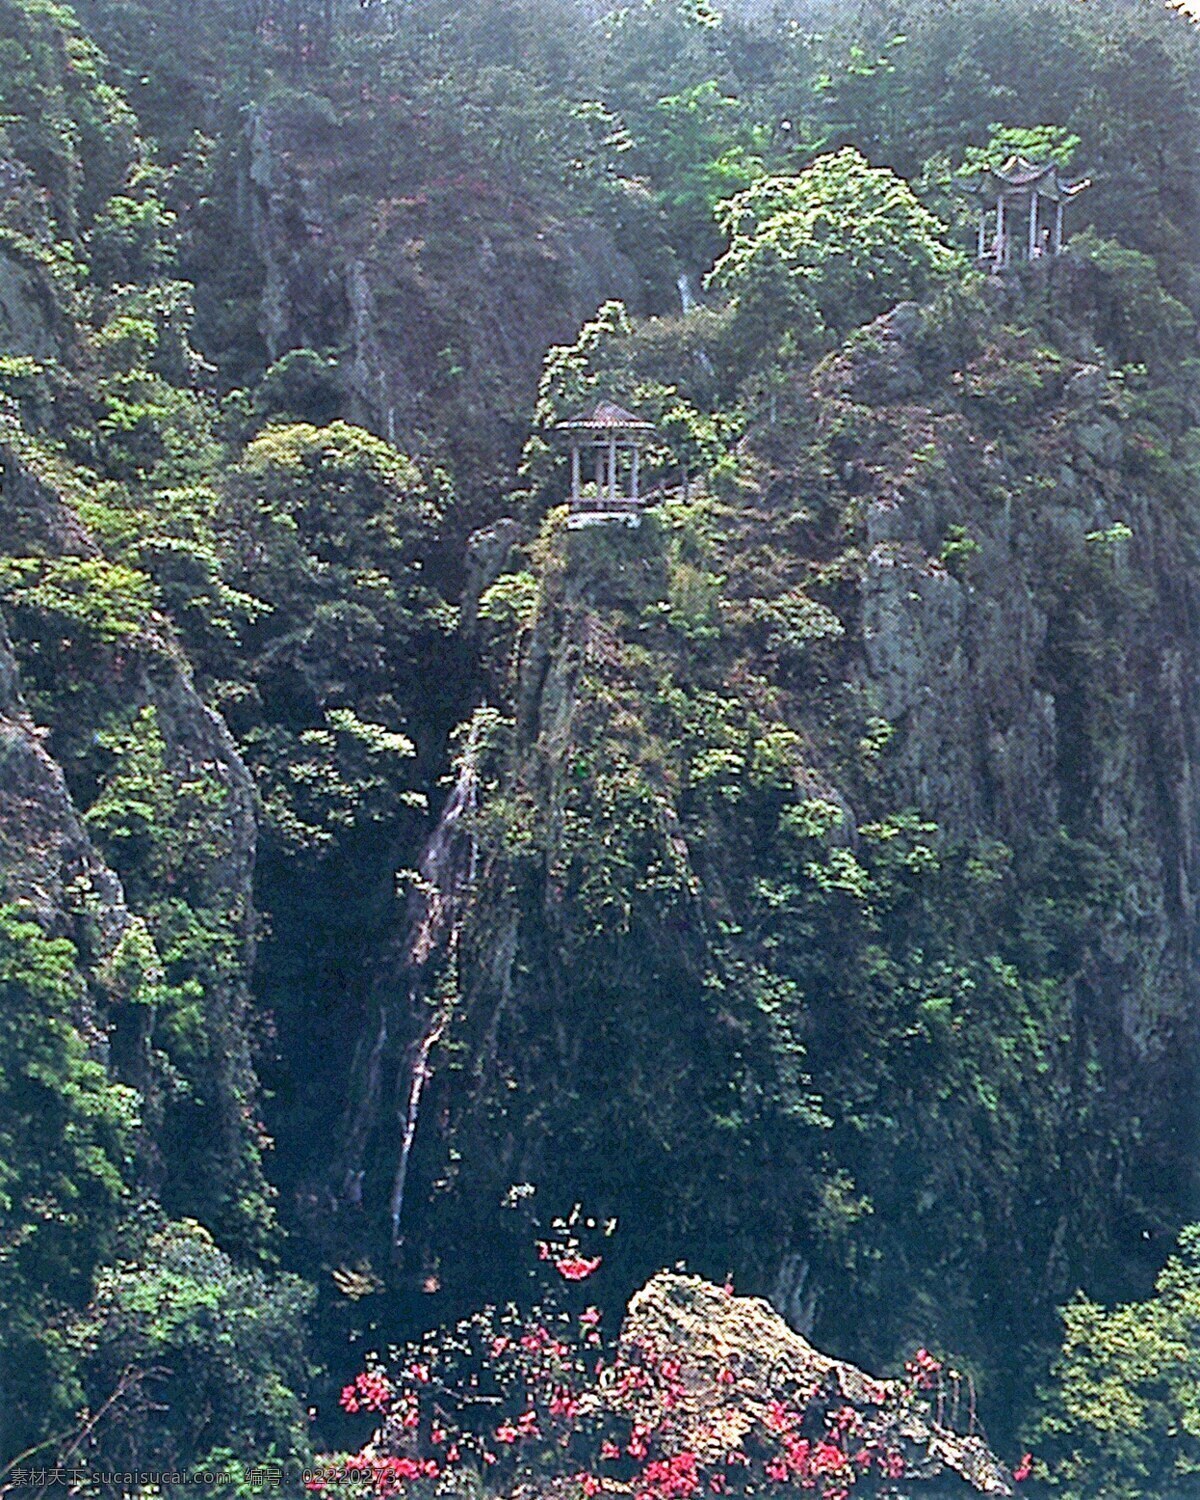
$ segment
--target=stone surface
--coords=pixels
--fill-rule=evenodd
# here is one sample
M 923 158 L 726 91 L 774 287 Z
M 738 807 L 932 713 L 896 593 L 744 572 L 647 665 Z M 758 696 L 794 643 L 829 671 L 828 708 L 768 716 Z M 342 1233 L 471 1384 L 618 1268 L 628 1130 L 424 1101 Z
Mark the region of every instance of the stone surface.
M 1014 1493 L 1008 1473 L 979 1434 L 961 1434 L 933 1420 L 929 1401 L 914 1397 L 900 1382 L 876 1380 L 855 1366 L 827 1356 L 791 1329 L 765 1300 L 737 1296 L 699 1278 L 661 1272 L 631 1299 L 620 1339 L 626 1356 L 636 1362 L 648 1348 L 660 1359 L 678 1360 L 684 1393 L 670 1412 L 675 1445 L 717 1464 L 766 1418 L 771 1401 L 801 1404 L 807 1392 L 817 1389 L 830 1410 L 848 1406 L 860 1414 L 862 1436 L 903 1454 L 907 1471 L 900 1492 L 935 1482 L 940 1492 L 1006 1496 Z M 624 1401 L 642 1398 L 614 1398 L 618 1410 Z

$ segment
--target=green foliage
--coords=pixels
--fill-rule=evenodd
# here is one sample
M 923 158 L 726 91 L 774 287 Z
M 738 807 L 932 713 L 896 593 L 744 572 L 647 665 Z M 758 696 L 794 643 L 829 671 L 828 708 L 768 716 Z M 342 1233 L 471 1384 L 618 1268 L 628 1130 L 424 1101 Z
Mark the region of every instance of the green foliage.
M 134 116 L 123 99 L 103 77 L 103 55 L 84 34 L 69 7 L 50 0 L 5 0 L 0 7 L 0 117 L 17 156 L 32 170 L 35 180 L 49 195 L 55 229 L 60 239 L 75 239 L 104 203 L 123 188 L 138 159 Z
M 386 820 L 414 798 L 407 764 L 414 750 L 402 731 L 419 691 L 420 664 L 451 624 L 451 614 L 423 578 L 423 566 L 439 511 L 436 493 L 411 461 L 362 429 L 338 422 L 324 428 L 305 424 L 271 427 L 254 440 L 229 475 L 215 521 L 227 578 L 261 610 L 244 637 L 250 660 L 238 664 L 239 675 L 254 693 L 230 699 L 229 709 L 259 780 L 272 829 L 291 848 L 328 846 L 337 829 Z
M 753 183 L 765 170 L 761 153 L 766 131 L 743 125 L 738 101 L 721 93 L 714 81 L 710 80 L 657 100 L 641 150 L 654 162 L 654 174 L 662 183 L 659 193 L 674 244 L 679 247 L 686 265 L 709 266 L 719 249 L 714 222 L 718 203 Z
M 803 344 L 815 344 L 826 329 L 843 332 L 864 323 L 902 299 L 925 295 L 962 264 L 943 242 L 944 227 L 918 202 L 908 185 L 887 169 L 871 167 L 858 151 L 849 147 L 820 158 L 798 176 L 767 178 L 722 205 L 722 221 L 731 240 L 730 247 L 713 271 L 714 283 L 734 295 L 746 345 L 774 350 L 788 330 Z
M 1075 239 L 1071 249 L 1101 271 L 1103 291 L 1099 301 L 1098 331 L 1103 342 L 1120 364 L 1140 360 L 1153 365 L 1156 370 L 1174 364 L 1196 327 L 1196 314 L 1166 290 L 1157 265 L 1150 256 L 1099 236 L 1089 231 Z
M 216 1449 L 234 1453 L 242 1462 L 258 1463 L 273 1453 L 301 1463 L 309 1450 L 304 1395 L 310 1373 L 303 1325 L 313 1294 L 296 1276 L 269 1279 L 259 1271 L 237 1267 L 195 1221 L 167 1222 L 153 1215 L 143 1224 L 121 1258 L 100 1270 L 91 1304 L 67 1333 L 67 1341 L 82 1352 L 89 1408 L 95 1414 L 122 1383 L 132 1388 L 121 1410 L 102 1416 L 89 1444 L 94 1465 L 118 1472 L 149 1468 L 186 1469 L 207 1464 Z
M 337 361 L 310 349 L 303 348 L 288 351 L 267 370 L 254 394 L 253 402 L 255 414 L 263 421 L 278 419 L 295 422 L 307 422 L 319 426 L 331 422 L 339 415 L 344 402 L 344 396 L 337 379 Z
M 1192 1492 L 1200 1471 L 1200 1225 L 1183 1229 L 1177 1250 L 1158 1276 L 1153 1297 L 1108 1310 L 1081 1295 L 1061 1311 L 1066 1329 L 1036 1435 L 1037 1449 L 1055 1492 L 1071 1500 L 1150 1500 L 1154 1497 Z
M 299 1291 L 230 1264 L 227 1250 L 270 1247 L 252 1049 L 268 1076 L 281 1203 L 321 1203 L 355 1035 L 397 924 L 395 871 L 414 863 L 448 730 L 486 690 L 481 712 L 478 886 L 455 936 L 454 1008 L 437 1110 L 423 1114 L 410 1182 L 437 1186 L 439 1216 L 412 1190 L 410 1251 L 453 1278 L 511 1275 L 492 1245 L 491 1204 L 517 1170 L 634 1220 L 629 1281 L 668 1243 L 718 1277 L 735 1264 L 767 1289 L 802 1252 L 823 1336 L 876 1357 L 939 1335 L 1019 1400 L 1059 1299 L 1103 1270 L 1127 1287 L 1130 1260 L 1117 1238 L 1136 1181 L 1167 1219 L 1175 1201 L 1144 1172 L 1152 1101 L 1112 1103 L 1113 1063 L 1092 1026 L 1140 892 L 1121 894 L 1133 853 L 1096 827 L 1095 786 L 1120 783 L 1112 745 L 1134 668 L 1163 632 L 1129 580 L 1145 556 L 1171 557 L 1194 490 L 1194 329 L 1200 165 L 1195 28 L 1163 7 L 921 0 L 903 18 L 871 5 L 817 32 L 787 12 L 652 0 L 604 14 L 567 0 L 380 5 L 154 0 L 78 0 L 76 11 L 110 52 L 140 125 L 69 11 L 46 0 L 0 0 L 0 239 L 61 358 L 0 353 L 4 419 L 16 403 L 37 474 L 62 484 L 100 551 L 61 547 L 58 523 L 6 545 L 0 584 L 28 701 L 137 917 L 82 984 L 71 952 L 14 918 L 10 1061 L 45 1043 L 37 1113 L 2 1111 L 0 1188 L 17 1207 L 0 1249 L 0 1331 L 33 1380 L 3 1439 L 17 1441 L 75 1406 L 82 1350 L 93 1411 L 129 1360 L 165 1413 L 133 1404 L 103 1440 L 115 1463 L 300 1446 Z M 861 512 L 899 476 L 901 506 L 918 496 L 928 581 L 951 571 L 967 608 L 995 553 L 987 506 L 1005 504 L 1022 547 L 1035 551 L 1061 755 L 1062 832 L 950 839 L 893 789 L 910 724 L 887 725 L 861 697 Z M 1037 310 L 1014 289 L 1006 328 L 972 286 L 921 314 L 908 351 L 951 436 L 894 465 L 889 413 L 852 393 L 817 399 L 796 366 L 903 297 L 927 297 L 962 267 L 946 245 L 953 172 L 1019 150 L 1095 177 L 1077 206 L 1070 296 Z M 564 535 L 565 468 L 543 430 L 603 394 L 656 423 L 645 481 L 675 491 L 636 535 Z M 366 390 L 343 351 L 365 347 L 331 287 L 361 260 L 372 273 L 382 362 L 413 382 L 397 420 L 418 450 L 461 464 L 458 506 L 438 473 L 340 418 Z M 176 690 L 187 670 L 233 731 L 262 799 L 254 902 L 265 915 L 248 1005 L 255 918 L 229 847 L 230 789 L 215 772 L 181 775 L 191 723 Z M 547 361 L 517 504 L 542 536 L 479 600 L 481 648 L 453 630 L 466 520 L 511 511 L 509 461 L 522 443 L 541 336 L 563 339 Z M 1125 449 L 1073 551 L 1074 501 L 1049 493 L 1076 402 L 1095 400 Z M 123 1215 L 131 1141 L 174 1216 L 207 1220 L 136 1235 L 74 1345 L 56 1338 Z M 391 1106 L 378 1100 L 363 1219 L 341 1221 L 357 1256 L 396 1162 Z M 114 1007 L 113 1056 L 145 1073 L 144 1127 L 103 1070 L 95 994 Z M 494 272 L 513 288 L 525 338 L 497 340 L 477 301 Z M 1110 1388 L 1142 1467 L 1157 1399 Z M 712 304 L 680 316 L 675 276 L 720 258 Z M 821 372 L 889 370 L 891 341 L 871 335 Z M 6 478 L 4 521 L 20 532 L 41 503 Z M 378 266 L 402 271 L 422 305 L 391 310 Z M 1071 386 L 1095 340 L 1123 369 Z M 1127 1460 L 1111 1432 L 1067 1453 Z M 570 320 L 619 286 L 629 306 L 607 301 L 573 340 Z M 988 451 L 978 493 L 954 474 Z M 323 1256 L 295 1213 L 297 1257 Z M 1159 1404 L 1190 1423 L 1183 1392 Z
M 76 965 L 77 955 L 68 939 L 47 937 L 37 924 L 13 905 L 0 906 L 0 1379 L 8 1396 L 0 1423 L 0 1452 L 15 1452 L 70 1419 L 77 1394 L 75 1363 L 55 1341 L 54 1332 L 64 1314 L 84 1303 L 93 1267 L 110 1250 L 130 1178 L 130 1154 L 138 1121 L 138 1095 L 110 1080 L 99 1058 L 100 1041 Z
M 137 635 L 146 629 L 154 595 L 150 578 L 136 569 L 100 558 L 67 557 L 46 559 L 12 558 L 0 560 L 0 591 L 19 616 L 32 615 L 38 619 L 40 632 L 56 632 L 60 638 L 64 633 L 77 650 L 96 644 L 111 644 Z
M 964 153 L 962 175 L 966 177 L 976 174 L 986 168 L 999 169 L 1014 155 L 1029 161 L 1042 163 L 1053 162 L 1063 169 L 1069 168 L 1081 144 L 1080 137 L 1058 126 L 1021 127 L 994 125 L 990 127 L 988 143 L 982 147 L 971 147 Z
M 174 217 L 153 194 L 138 198 L 122 194 L 109 198 L 94 220 L 88 235 L 88 247 L 93 275 L 100 286 L 109 286 L 151 282 L 161 275 L 175 258 L 171 239 Z

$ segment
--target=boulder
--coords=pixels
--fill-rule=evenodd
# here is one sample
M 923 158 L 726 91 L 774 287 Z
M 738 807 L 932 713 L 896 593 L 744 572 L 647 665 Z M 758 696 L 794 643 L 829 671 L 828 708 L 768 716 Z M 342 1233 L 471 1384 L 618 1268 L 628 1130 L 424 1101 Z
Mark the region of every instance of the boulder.
M 670 1417 L 674 1443 L 706 1464 L 719 1463 L 726 1453 L 745 1448 L 755 1432 L 778 1430 L 780 1408 L 803 1413 L 804 1432 L 820 1435 L 835 1412 L 852 1413 L 856 1443 L 900 1455 L 904 1460 L 902 1493 L 913 1483 L 919 1491 L 1007 1496 L 1015 1492 L 1008 1472 L 988 1446 L 970 1414 L 963 1433 L 936 1419 L 935 1410 L 954 1405 L 954 1376 L 931 1376 L 927 1391 L 916 1382 L 876 1379 L 853 1365 L 824 1354 L 786 1324 L 765 1300 L 739 1296 L 696 1277 L 661 1272 L 631 1299 L 621 1334 L 622 1363 L 679 1366 Z M 662 1413 L 641 1408 L 660 1399 L 661 1383 L 613 1392 L 611 1406 L 640 1425 L 662 1422 Z M 964 1388 L 960 1409 L 969 1414 L 973 1408 Z

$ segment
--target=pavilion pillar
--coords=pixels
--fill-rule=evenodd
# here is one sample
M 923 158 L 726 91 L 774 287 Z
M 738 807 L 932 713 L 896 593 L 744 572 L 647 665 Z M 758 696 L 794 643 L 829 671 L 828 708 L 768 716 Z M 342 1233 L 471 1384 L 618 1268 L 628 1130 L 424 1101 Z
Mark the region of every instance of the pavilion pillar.
M 640 449 L 635 441 L 632 446 L 631 459 L 631 498 L 635 503 L 638 499 L 639 469 Z
M 573 437 L 571 443 L 571 499 L 572 505 L 577 507 L 580 501 L 581 477 L 580 453 L 578 440 Z
M 615 433 L 609 440 L 609 496 L 610 504 L 615 505 L 617 497 L 617 446 Z
M 987 212 L 986 201 L 981 201 L 978 231 L 978 258 L 981 262 L 986 257 L 986 244 Z
M 1055 254 L 1061 253 L 1063 246 L 1064 208 L 1064 202 L 1060 199 L 1056 205 L 1054 240 L 1054 248 Z
M 998 199 L 997 208 L 997 266 L 1002 268 L 1007 262 L 1006 218 L 1005 211 L 1005 200 L 1002 194 Z
M 1029 226 L 1029 252 L 1028 257 L 1031 261 L 1036 258 L 1039 208 L 1039 196 L 1035 188 L 1031 194 Z
M 596 448 L 595 471 L 595 480 L 598 496 L 602 499 L 604 483 L 604 450 L 598 442 Z

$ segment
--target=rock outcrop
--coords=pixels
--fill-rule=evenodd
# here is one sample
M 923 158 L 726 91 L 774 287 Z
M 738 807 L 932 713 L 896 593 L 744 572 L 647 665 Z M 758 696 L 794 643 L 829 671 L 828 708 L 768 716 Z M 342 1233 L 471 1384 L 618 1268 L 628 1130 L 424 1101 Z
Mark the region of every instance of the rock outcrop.
M 0 894 L 33 909 L 46 931 L 72 939 L 89 998 L 87 1014 L 76 1019 L 95 1052 L 144 1097 L 146 1130 L 142 1146 L 145 1187 L 182 1212 L 201 1206 L 242 1241 L 254 1240 L 265 1228 L 241 1220 L 264 1201 L 249 1018 L 249 979 L 256 933 L 253 882 L 257 829 L 254 785 L 224 722 L 202 701 L 166 620 L 146 607 L 112 602 L 105 587 L 122 576 L 104 560 L 79 513 L 27 443 L 16 437 L 0 444 L 0 529 L 26 583 L 12 588 L 0 658 Z M 179 1061 L 170 1056 L 178 1034 L 154 1005 L 164 981 L 202 998 Z
M 668 1412 L 674 1446 L 718 1466 L 729 1452 L 742 1450 L 753 1436 L 768 1433 L 780 1407 L 804 1411 L 805 1430 L 820 1436 L 827 1432 L 836 1412 L 853 1412 L 854 1445 L 897 1454 L 903 1459 L 903 1481 L 896 1490 L 925 1492 L 930 1484 L 940 1493 L 1014 1494 L 1009 1474 L 978 1431 L 959 1432 L 935 1419 L 934 1407 L 948 1407 L 944 1395 L 922 1395 L 906 1383 L 873 1378 L 854 1365 L 827 1356 L 790 1328 L 765 1300 L 738 1296 L 699 1278 L 662 1272 L 632 1297 L 621 1334 L 622 1357 L 634 1364 L 652 1350 L 656 1364 L 676 1363 L 681 1391 Z M 613 1399 L 615 1407 L 646 1423 L 665 1416 L 643 1410 L 649 1398 L 638 1393 Z
M 526 432 L 544 354 L 553 343 L 569 342 L 601 303 L 616 296 L 637 307 L 641 292 L 634 268 L 602 225 L 545 212 L 477 171 L 424 180 L 418 168 L 425 155 L 419 143 L 390 140 L 383 154 L 352 111 L 336 122 L 294 104 L 259 108 L 249 127 L 247 188 L 250 240 L 262 270 L 261 331 L 268 359 L 300 346 L 344 349 L 341 368 L 351 418 L 410 451 L 434 442 L 478 475 L 515 459 Z M 342 165 L 350 159 L 358 166 L 348 177 Z

